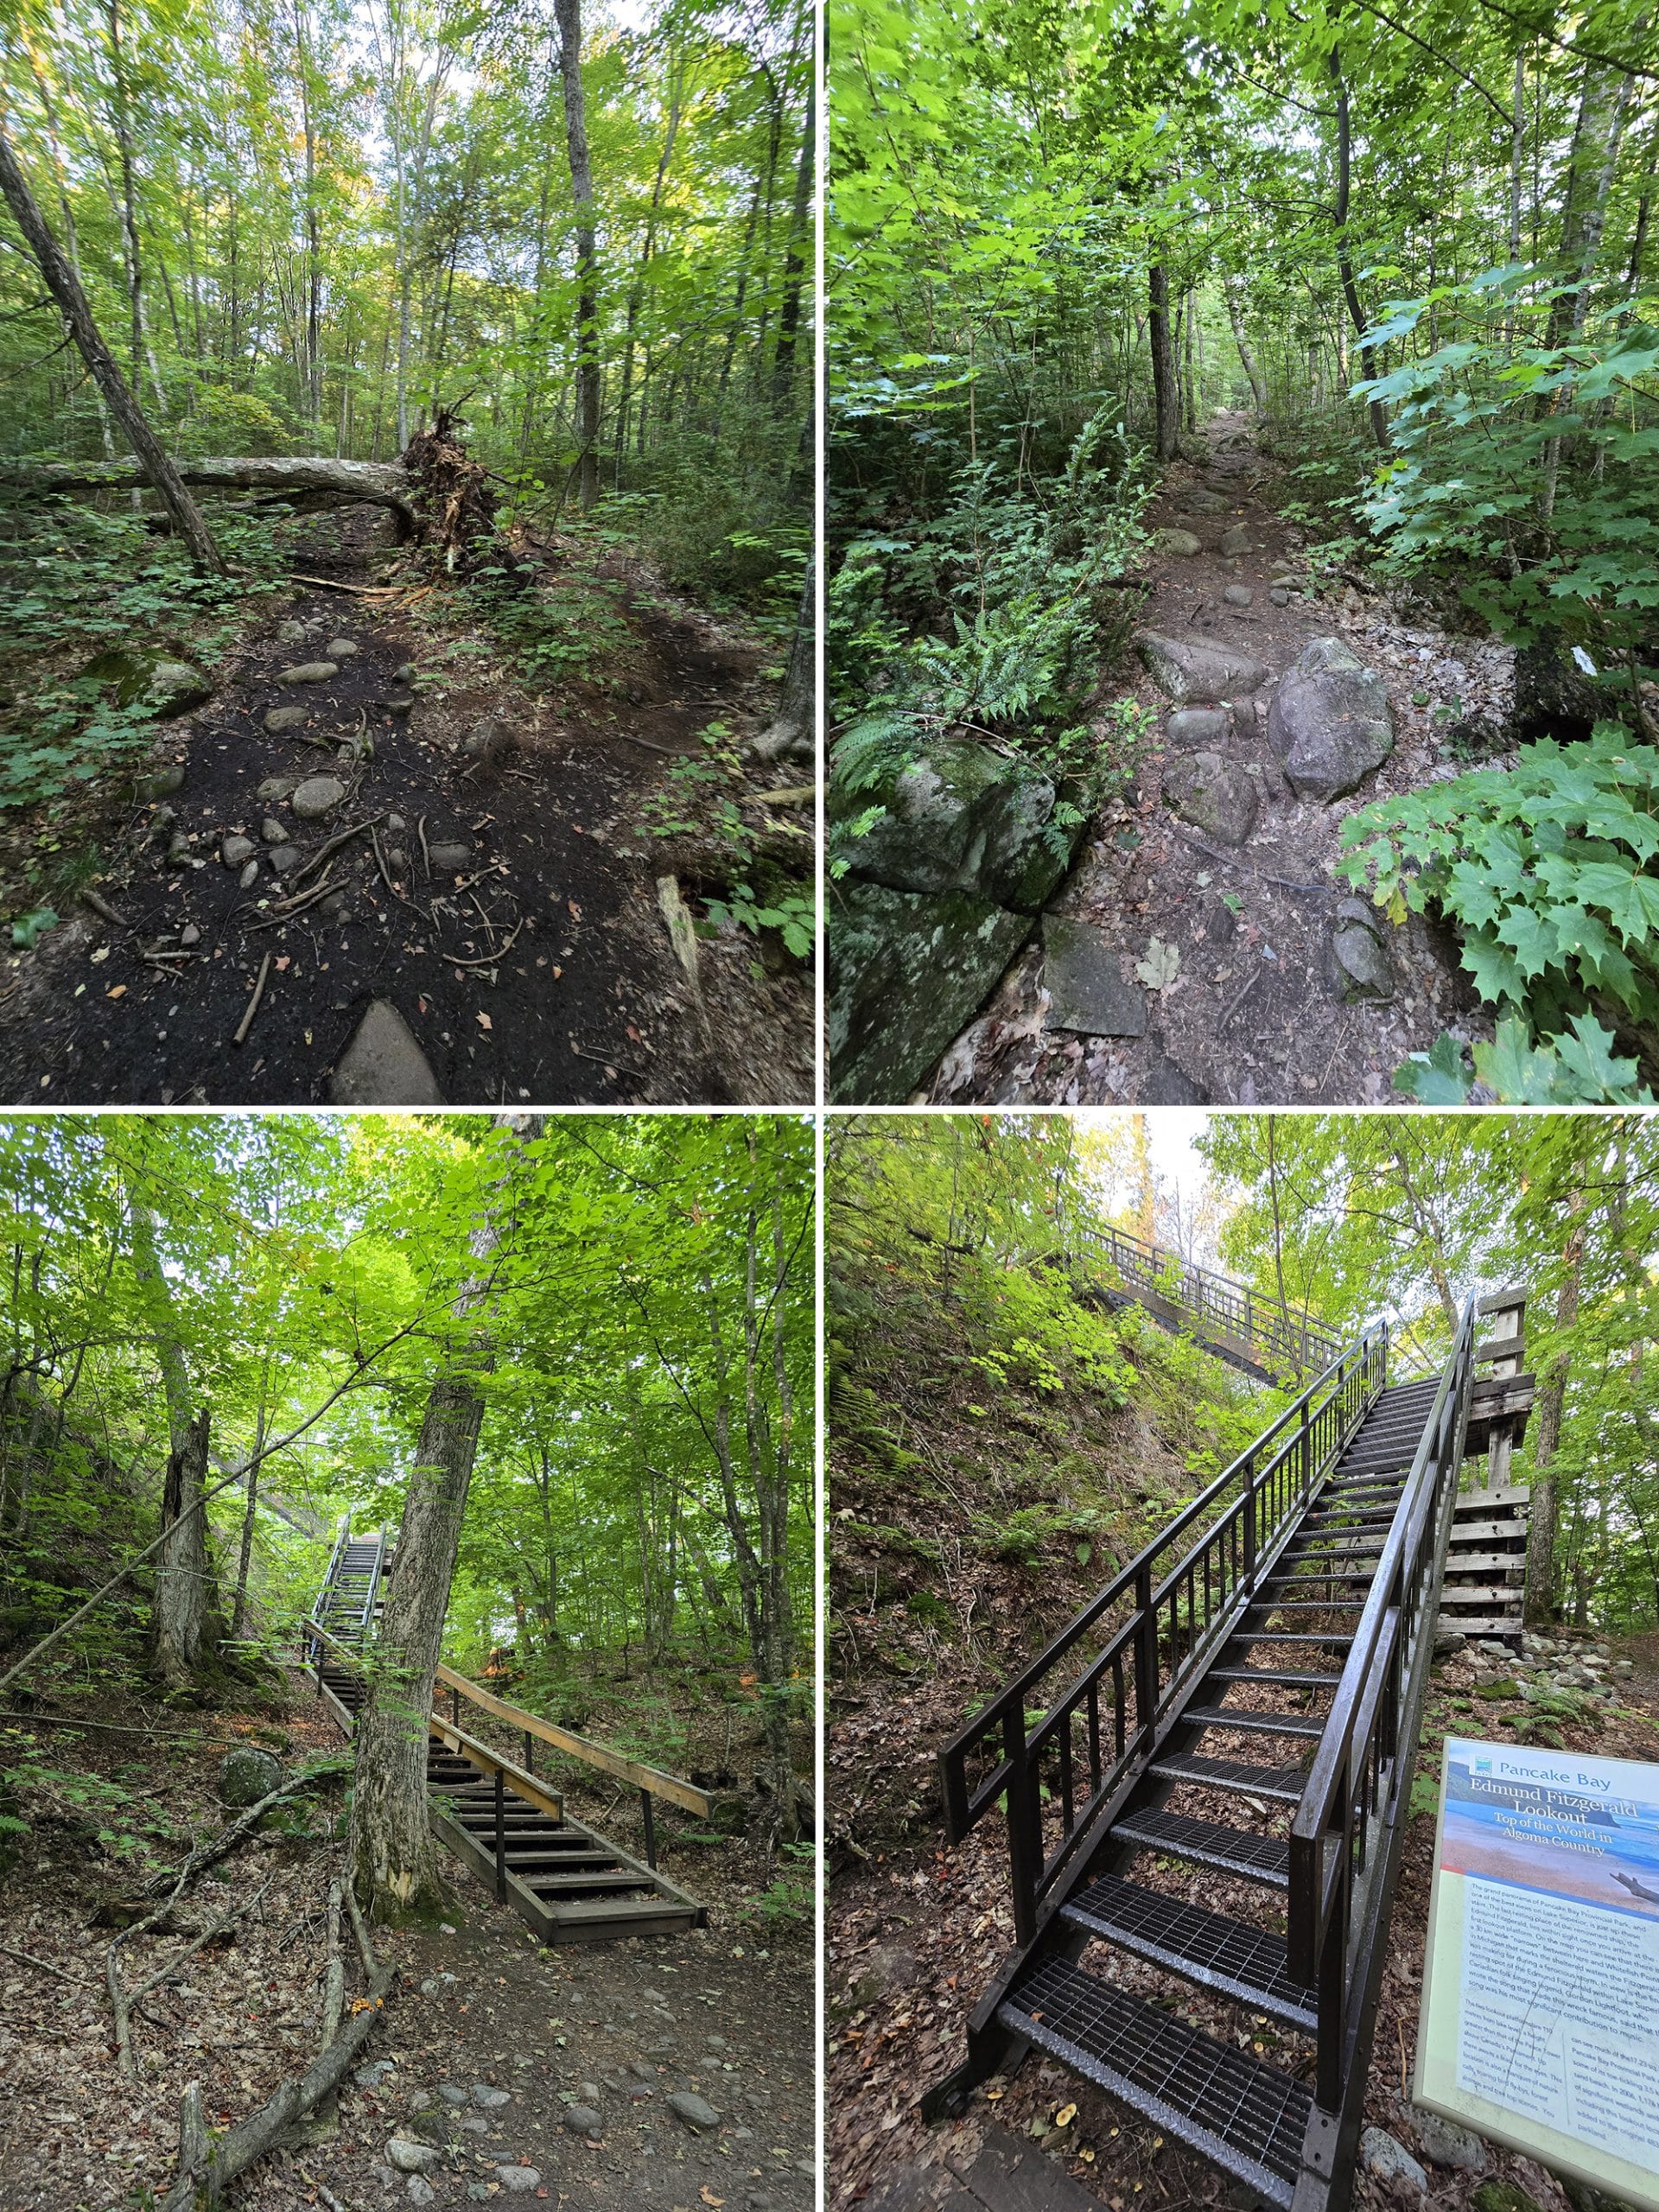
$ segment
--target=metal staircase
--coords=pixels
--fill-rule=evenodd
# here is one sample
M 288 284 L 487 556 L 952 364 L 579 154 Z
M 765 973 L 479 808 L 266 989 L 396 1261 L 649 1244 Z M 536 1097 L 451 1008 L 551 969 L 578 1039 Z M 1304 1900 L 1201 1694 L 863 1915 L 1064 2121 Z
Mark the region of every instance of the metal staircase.
M 429 1712 L 427 1758 L 429 1819 L 434 1834 L 550 1943 L 611 1940 L 624 1936 L 671 1934 L 706 1924 L 706 1908 L 664 1877 L 655 1866 L 655 1840 L 646 1801 L 651 1864 L 643 1864 L 566 1812 L 561 1793 L 533 1771 L 532 1730 L 568 1745 L 581 1741 L 482 1693 L 446 1668 L 440 1674 L 451 1692 L 452 1718 Z M 386 1531 L 353 1539 L 348 1516 L 343 1522 L 322 1589 L 306 1629 L 308 1654 L 321 1697 L 348 1738 L 369 1691 L 361 1661 L 379 1624 L 385 1580 L 395 1561 L 395 1542 Z M 525 1765 L 509 1759 L 459 1726 L 459 1699 L 468 1693 L 497 1714 L 510 1713 L 524 1726 Z M 626 1761 L 635 1778 L 646 1778 L 679 1802 L 709 1807 L 702 1792 Z
M 1339 1334 L 1293 1306 L 1112 1224 L 1078 1224 L 1068 1242 L 1068 1262 L 1079 1294 L 1116 1307 L 1135 1303 L 1170 1333 L 1188 1333 L 1218 1357 L 1257 1380 L 1274 1383 L 1325 1367 L 1340 1350 Z
M 1340 2212 L 1350 2202 L 1375 2007 L 1460 1471 L 1469 1452 L 1518 1436 L 1530 1403 L 1529 1377 L 1478 1376 L 1519 1346 L 1521 1294 L 1469 1302 L 1441 1374 L 1389 1384 L 1387 1325 L 1371 1326 L 939 1751 L 948 1834 L 957 1841 L 1000 1801 L 1006 1806 L 1016 1944 L 970 2018 L 966 2062 L 924 2101 L 931 2117 L 957 2109 L 971 2087 L 1039 2047 L 1244 2184 L 1263 2203 L 1299 2212 Z M 1255 2050 L 1215 2037 L 1179 2016 L 1180 1984 L 1197 1985 L 1242 2008 Z M 1112 1978 L 1121 1960 L 1169 1978 L 1167 1993 L 1152 1999 Z M 1478 1320 L 1500 1316 L 1500 1339 L 1477 1344 Z

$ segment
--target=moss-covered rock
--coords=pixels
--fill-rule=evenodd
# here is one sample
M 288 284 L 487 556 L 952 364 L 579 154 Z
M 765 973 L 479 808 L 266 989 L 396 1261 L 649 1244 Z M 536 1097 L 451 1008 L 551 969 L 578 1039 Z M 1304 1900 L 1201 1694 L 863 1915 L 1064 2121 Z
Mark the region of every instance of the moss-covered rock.
M 973 1016 L 1034 927 L 1034 917 L 957 891 L 930 894 L 899 891 L 849 878 L 834 893 L 829 921 L 830 983 L 827 1028 L 831 1068 L 831 1096 L 840 1103 L 902 1103 L 919 1084 L 952 1039 Z
M 162 648 L 130 647 L 107 651 L 85 665 L 82 675 L 114 684 L 118 705 L 143 704 L 159 720 L 178 715 L 206 702 L 212 696 L 212 685 L 200 667 Z
M 1470 2200 L 1471 2212 L 1541 2212 L 1535 2200 L 1513 2183 L 1496 2179 L 1484 2183 L 1474 2193 Z
M 893 890 L 922 893 L 962 891 L 1025 912 L 1039 910 L 1064 875 L 1083 827 L 1081 821 L 1063 833 L 1052 825 L 1058 795 L 1054 781 L 1031 761 L 997 753 L 969 739 L 938 738 L 913 764 L 868 791 L 830 793 L 831 821 L 855 817 L 876 804 L 886 811 L 849 849 L 852 869 L 860 877 Z
M 283 1774 L 280 1763 L 270 1752 L 249 1745 L 230 1751 L 220 1762 L 216 1786 L 221 1802 L 232 1809 L 251 1807 L 280 1786 Z

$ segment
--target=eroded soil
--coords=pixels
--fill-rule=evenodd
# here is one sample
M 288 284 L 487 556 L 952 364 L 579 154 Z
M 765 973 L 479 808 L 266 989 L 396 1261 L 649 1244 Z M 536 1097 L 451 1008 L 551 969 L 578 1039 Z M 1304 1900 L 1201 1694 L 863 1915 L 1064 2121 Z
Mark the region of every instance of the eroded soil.
M 594 672 L 532 696 L 489 644 L 447 618 L 434 591 L 375 590 L 361 515 L 311 530 L 299 567 L 311 577 L 243 639 L 206 707 L 163 728 L 151 771 L 181 771 L 177 791 L 107 815 L 99 838 L 110 861 L 92 893 L 118 921 L 82 906 L 0 970 L 0 1063 L 8 1103 L 326 1103 L 333 1070 L 372 1001 L 389 1001 L 410 1026 L 446 1103 L 791 1103 L 811 1098 L 811 983 L 798 963 L 762 961 L 753 937 L 731 925 L 698 946 L 698 996 L 674 951 L 656 883 L 675 856 L 648 833 L 652 799 L 680 801 L 669 776 L 721 721 L 737 744 L 765 726 L 772 701 L 761 639 L 668 594 L 620 556 L 579 577 L 582 590 L 608 586 L 614 620 Z M 753 804 L 756 795 L 804 779 L 760 763 L 744 777 L 746 819 L 809 853 L 810 808 Z M 320 820 L 300 820 L 281 785 L 334 776 L 346 791 Z M 556 594 L 577 569 L 569 553 L 535 548 L 531 589 Z M 511 734 L 508 749 L 482 765 L 463 750 L 469 733 L 492 716 Z M 321 683 L 283 682 L 286 668 L 325 661 L 334 641 L 355 645 Z M 299 729 L 267 732 L 269 711 L 303 708 Z M 251 839 L 255 861 L 223 862 L 224 839 Z M 244 1042 L 235 1041 L 269 954 L 263 990 Z M 316 867 L 328 839 L 359 830 Z
M 1464 772 L 1470 762 L 1452 753 L 1447 732 L 1465 716 L 1501 722 L 1510 701 L 1513 658 L 1505 647 L 1444 632 L 1351 587 L 1317 595 L 1306 585 L 1304 535 L 1277 512 L 1282 472 L 1255 448 L 1246 417 L 1224 413 L 1208 424 L 1209 461 L 1171 466 L 1149 522 L 1187 530 L 1202 543 L 1198 556 L 1156 555 L 1137 626 L 1239 649 L 1267 664 L 1269 674 L 1234 715 L 1231 734 L 1216 750 L 1255 779 L 1262 804 L 1251 835 L 1236 850 L 1217 844 L 1178 819 L 1161 796 L 1171 702 L 1131 656 L 1112 671 L 1102 702 L 1132 697 L 1157 715 L 1156 733 L 1129 796 L 1107 807 L 1053 906 L 1102 931 L 1130 984 L 1154 939 L 1179 956 L 1172 981 L 1147 989 L 1147 1033 L 1141 1039 L 1086 1038 L 1048 1027 L 1040 936 L 1020 954 L 982 1013 L 945 1055 L 926 1095 L 934 1102 L 1374 1104 L 1390 1099 L 1393 1071 L 1447 1030 L 1468 1041 L 1493 1033 L 1449 933 L 1412 916 L 1397 930 L 1378 918 L 1396 978 L 1390 1001 L 1344 1002 L 1331 950 L 1337 902 L 1353 890 L 1335 871 L 1342 823 L 1363 804 Z M 1338 635 L 1386 679 L 1396 726 L 1394 753 L 1357 792 L 1325 806 L 1296 800 L 1266 733 L 1274 683 L 1314 637 Z M 1242 523 L 1250 550 L 1224 556 L 1218 541 Z M 1230 586 L 1249 590 L 1248 607 L 1227 602 Z

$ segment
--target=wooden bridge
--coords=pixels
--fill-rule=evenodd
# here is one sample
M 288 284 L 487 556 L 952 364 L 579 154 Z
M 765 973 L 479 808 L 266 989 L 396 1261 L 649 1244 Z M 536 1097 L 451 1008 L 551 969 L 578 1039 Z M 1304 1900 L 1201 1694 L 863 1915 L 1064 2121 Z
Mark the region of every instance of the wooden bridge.
M 1505 1467 L 1532 1402 L 1532 1378 L 1520 1375 L 1522 1293 L 1469 1301 L 1440 1375 L 1389 1383 L 1388 1325 L 1376 1323 L 1337 1355 L 1276 1421 L 942 1748 L 939 1758 L 949 1836 L 957 1841 L 998 1804 L 1005 1808 L 1016 1944 L 969 2018 L 966 2060 L 924 2103 L 930 2117 L 959 2110 L 972 2086 L 1040 2049 L 1210 2161 L 1268 2204 L 1295 2212 L 1343 2212 L 1351 2201 L 1363 2098 L 1417 1743 L 1465 1459 L 1482 1451 Z M 1209 2034 L 1113 1978 L 1120 1959 L 1179 1985 L 1195 1984 L 1283 2031 L 1271 2055 Z
M 706 1907 L 664 1878 L 658 1866 L 653 1800 L 662 1798 L 706 1820 L 712 1801 L 694 1785 L 506 1703 L 441 1663 L 435 1686 L 448 1696 L 449 1719 L 435 1708 L 428 1714 L 429 1813 L 433 1833 L 547 1942 L 608 1941 L 622 1936 L 671 1934 L 706 1924 Z M 368 1693 L 362 1658 L 379 1626 L 386 1581 L 396 1567 L 396 1537 L 387 1529 L 353 1536 L 349 1515 L 343 1520 L 318 1603 L 302 1626 L 318 1694 L 347 1738 Z M 570 1815 L 552 1780 L 533 1770 L 537 1742 L 622 1781 L 640 1791 L 647 1854 L 643 1863 Z M 521 1765 L 460 1725 L 462 1701 L 520 1733 L 524 1757 Z
M 1341 1347 L 1338 1333 L 1287 1303 L 1195 1263 L 1173 1250 L 1113 1225 L 1091 1224 L 1077 1228 L 1068 1245 L 1068 1262 L 1080 1294 L 1114 1306 L 1136 1303 L 1171 1333 L 1187 1333 L 1217 1357 L 1257 1380 L 1276 1383 L 1325 1366 Z

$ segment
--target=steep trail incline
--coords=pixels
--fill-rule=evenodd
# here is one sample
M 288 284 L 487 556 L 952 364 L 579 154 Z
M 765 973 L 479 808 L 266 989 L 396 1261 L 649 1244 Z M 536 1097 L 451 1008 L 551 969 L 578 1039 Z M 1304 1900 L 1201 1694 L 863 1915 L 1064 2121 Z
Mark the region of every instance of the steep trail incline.
M 1172 465 L 1148 520 L 1170 533 L 1152 561 L 1136 630 L 1230 657 L 1239 674 L 1181 701 L 1132 653 L 1109 683 L 1109 697 L 1134 696 L 1156 720 L 1134 793 L 1107 808 L 1046 918 L 1081 924 L 1083 942 L 1109 983 L 1099 1000 L 1130 1008 L 1118 1034 L 1089 1029 L 1089 993 L 1055 982 L 1039 936 L 1017 959 L 986 1008 L 945 1056 L 931 1095 L 939 1103 L 990 1098 L 1009 1103 L 1376 1103 L 1389 1099 L 1393 1070 L 1449 1028 L 1468 1039 L 1492 1034 L 1450 936 L 1413 916 L 1397 930 L 1334 873 L 1344 819 L 1370 800 L 1459 773 L 1466 764 L 1442 749 L 1455 722 L 1476 715 L 1501 723 L 1509 706 L 1513 655 L 1500 645 L 1446 634 L 1351 589 L 1314 595 L 1301 533 L 1269 504 L 1295 488 L 1257 448 L 1247 417 L 1224 412 L 1207 424 L 1208 461 Z M 1395 729 L 1393 753 L 1351 792 L 1325 804 L 1296 798 L 1267 728 L 1275 684 L 1316 639 L 1337 638 L 1385 682 Z M 1136 975 L 1158 941 L 1169 980 L 1158 986 Z

